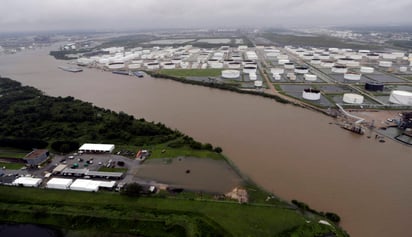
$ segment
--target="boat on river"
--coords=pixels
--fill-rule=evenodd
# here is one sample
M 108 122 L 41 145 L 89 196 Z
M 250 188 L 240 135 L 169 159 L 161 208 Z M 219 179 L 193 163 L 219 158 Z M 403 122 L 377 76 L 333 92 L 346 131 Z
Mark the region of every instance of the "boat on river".
M 58 68 L 68 72 L 82 72 L 83 70 L 82 68 L 76 67 L 60 66 Z

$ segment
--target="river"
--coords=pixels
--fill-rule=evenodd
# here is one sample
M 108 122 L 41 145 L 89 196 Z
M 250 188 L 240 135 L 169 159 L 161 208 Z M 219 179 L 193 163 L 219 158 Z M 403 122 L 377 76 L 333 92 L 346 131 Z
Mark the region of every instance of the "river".
M 321 114 L 294 106 L 281 104 L 269 99 L 185 84 L 163 79 L 140 78 L 117 75 L 93 69 L 87 69 L 80 73 L 64 72 L 56 67 L 66 62 L 55 60 L 47 54 L 47 48 L 0 57 L 0 75 L 6 76 L 37 88 L 52 96 L 71 96 L 117 111 L 123 111 L 148 120 L 159 121 L 173 128 L 178 129 L 200 141 L 219 145 L 240 170 L 260 185 L 286 200 L 296 199 L 307 203 L 316 210 L 337 212 L 342 218 L 342 226 L 354 237 L 375 236 L 412 236 L 412 229 L 409 225 L 412 214 L 412 148 L 389 140 L 385 143 L 379 143 L 375 139 L 350 133 L 333 124 L 333 119 Z

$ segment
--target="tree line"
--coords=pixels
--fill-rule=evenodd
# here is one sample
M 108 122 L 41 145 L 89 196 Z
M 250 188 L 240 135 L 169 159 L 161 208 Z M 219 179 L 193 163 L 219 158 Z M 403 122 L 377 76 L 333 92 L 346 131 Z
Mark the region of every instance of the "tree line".
M 41 91 L 29 86 L 22 86 L 20 83 L 7 78 L 0 77 L 0 139 L 2 139 L 10 144 L 19 143 L 18 139 L 33 140 L 29 145 L 30 147 L 33 142 L 43 141 L 53 145 L 53 149 L 59 150 L 59 146 L 66 150 L 72 149 L 75 146 L 84 142 L 129 144 L 138 146 L 156 144 L 162 143 L 175 140 L 179 138 L 188 137 L 176 130 L 172 130 L 161 123 L 149 122 L 144 119 L 135 119 L 134 117 L 123 112 L 115 112 L 110 110 L 97 107 L 90 103 L 81 101 L 71 97 L 53 97 L 44 95 Z M 190 137 L 190 142 L 195 143 Z M 210 149 L 209 145 L 206 148 Z

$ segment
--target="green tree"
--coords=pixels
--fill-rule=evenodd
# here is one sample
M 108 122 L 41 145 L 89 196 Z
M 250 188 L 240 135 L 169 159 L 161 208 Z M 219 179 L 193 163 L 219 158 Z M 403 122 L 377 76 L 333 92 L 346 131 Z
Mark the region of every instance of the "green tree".
M 131 184 L 126 184 L 121 191 L 121 194 L 128 196 L 134 197 L 138 197 L 142 193 L 143 189 L 141 185 L 137 183 L 129 183 Z

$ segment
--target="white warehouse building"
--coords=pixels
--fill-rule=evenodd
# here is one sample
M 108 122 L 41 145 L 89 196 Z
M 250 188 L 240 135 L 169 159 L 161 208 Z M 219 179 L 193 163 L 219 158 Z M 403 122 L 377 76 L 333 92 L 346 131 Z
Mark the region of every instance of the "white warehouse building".
M 53 178 L 47 182 L 46 187 L 46 188 L 53 189 L 60 189 L 64 190 L 69 189 L 69 188 L 73 181 L 72 179 L 60 178 Z
M 115 149 L 115 145 L 113 144 L 98 144 L 84 143 L 79 149 L 80 152 L 93 153 L 111 153 Z

